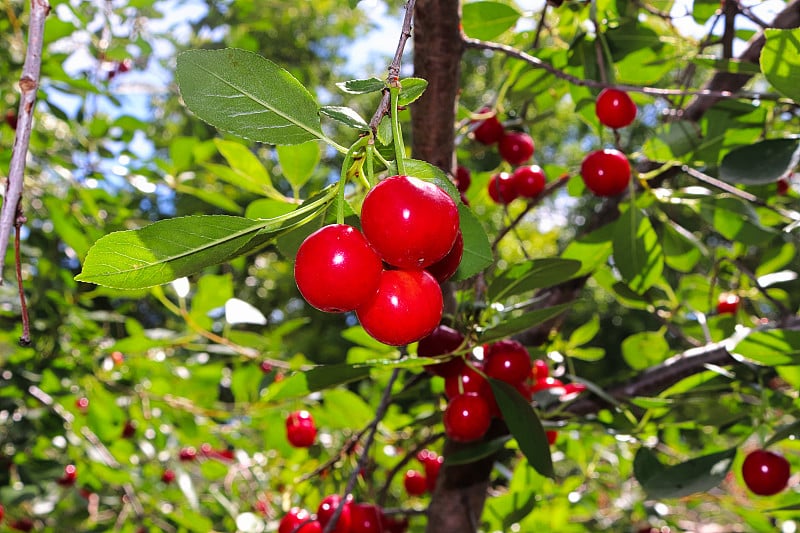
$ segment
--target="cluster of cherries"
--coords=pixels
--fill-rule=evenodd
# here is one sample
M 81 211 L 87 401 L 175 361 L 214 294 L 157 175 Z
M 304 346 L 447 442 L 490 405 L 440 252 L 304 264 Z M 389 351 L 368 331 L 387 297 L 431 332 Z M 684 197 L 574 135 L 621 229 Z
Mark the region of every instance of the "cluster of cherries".
M 356 503 L 351 498 L 343 502 L 341 496 L 337 494 L 325 496 L 318 507 L 316 515 L 312 515 L 308 510 L 300 507 L 292 507 L 279 523 L 278 533 L 321 533 L 332 519 L 337 510 L 341 505 L 341 511 L 335 525 L 332 529 L 333 533 L 404 533 L 408 528 L 408 522 L 407 518 L 399 519 L 386 515 L 380 507 L 369 503 Z
M 456 330 L 445 325 L 441 325 L 418 343 L 417 354 L 421 357 L 441 358 L 448 355 L 453 356 L 442 362 L 426 366 L 426 370 L 435 375 L 443 377 L 445 381 L 444 388 L 448 403 L 443 416 L 443 422 L 446 435 L 454 441 L 469 442 L 482 438 L 490 427 L 492 417 L 503 418 L 486 376 L 511 384 L 527 401 L 532 401 L 534 394 L 545 389 L 554 389 L 562 399 L 570 398 L 586 389 L 579 383 L 563 384 L 560 380 L 550 377 L 547 363 L 540 360 L 533 363 L 526 348 L 516 340 L 505 339 L 483 346 L 483 360 L 476 360 L 462 355 L 466 347 L 464 336 Z M 555 432 L 548 432 L 548 440 L 552 443 L 555 439 Z
M 422 465 L 424 472 L 416 469 L 408 469 L 405 474 L 403 481 L 404 487 L 408 495 L 413 496 L 420 496 L 426 493 L 434 491 L 440 470 L 443 464 L 444 458 L 433 451 L 428 449 L 422 449 L 416 456 L 417 461 Z
M 370 189 L 363 201 L 361 213 L 361 231 L 352 226 L 341 224 L 327 225 L 308 236 L 299 247 L 295 262 L 294 275 L 299 291 L 309 304 L 324 312 L 355 312 L 362 326 L 374 338 L 388 345 L 403 345 L 414 342 L 427 335 L 439 324 L 443 310 L 443 299 L 439 284 L 454 275 L 463 254 L 463 238 L 460 231 L 457 206 L 447 193 L 432 183 L 411 176 L 397 175 L 385 179 Z

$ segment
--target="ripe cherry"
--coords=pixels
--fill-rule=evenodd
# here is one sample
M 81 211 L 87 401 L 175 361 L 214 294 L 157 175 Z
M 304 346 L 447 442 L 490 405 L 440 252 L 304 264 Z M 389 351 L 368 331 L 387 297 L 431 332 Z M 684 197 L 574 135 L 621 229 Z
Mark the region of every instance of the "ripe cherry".
M 294 270 L 295 279 L 300 293 L 313 307 L 326 312 L 339 312 L 352 311 L 374 295 L 383 267 L 380 258 L 357 229 L 349 225 L 334 224 L 323 227 L 310 235 L 303 241 L 297 253 Z
M 737 311 L 740 303 L 740 299 L 738 295 L 731 293 L 724 293 L 719 297 L 716 309 L 718 314 L 735 314 Z
M 546 430 L 546 435 L 548 442 L 548 444 L 552 446 L 556 441 L 558 436 L 558 435 L 557 431 L 553 430 L 548 430 L 547 432 Z
M 443 283 L 452 277 L 458 269 L 463 256 L 464 246 L 463 235 L 460 229 L 457 234 L 456 240 L 448 254 L 435 263 L 425 268 L 439 283 Z
M 549 377 L 549 367 L 546 361 L 540 359 L 536 359 L 533 363 L 532 377 L 535 381 L 539 379 Z
M 89 405 L 89 401 L 87 397 L 82 397 L 76 400 L 76 406 L 78 410 L 85 414 L 88 410 Z
M 77 479 L 77 470 L 74 464 L 70 464 L 65 467 L 64 471 L 64 475 L 59 479 L 57 481 L 58 484 L 64 486 L 70 486 L 74 485 Z
M 361 219 L 364 236 L 384 261 L 398 268 L 411 269 L 422 269 L 440 260 L 453 248 L 459 228 L 459 217 L 456 204 L 445 191 L 434 184 L 414 177 L 397 175 L 387 178 L 377 184 L 367 193 L 362 204 Z
M 184 447 L 179 451 L 179 455 L 178 457 L 180 461 L 186 462 L 195 460 L 197 456 L 197 450 L 193 447 Z
M 18 125 L 18 119 L 16 111 L 12 109 L 8 109 L 5 114 L 5 121 L 12 130 L 16 130 Z
M 413 496 L 419 496 L 427 492 L 427 481 L 425 476 L 423 473 L 413 469 L 408 469 L 404 475 L 403 484 L 408 495 Z
M 537 379 L 531 387 L 529 391 L 533 394 L 542 390 L 550 389 L 555 388 L 563 388 L 563 382 L 556 378 L 551 377 L 546 377 Z
M 458 191 L 462 193 L 466 192 L 471 184 L 471 174 L 469 169 L 459 164 L 456 169 L 455 179 L 455 183 Z
M 484 365 L 484 372 L 489 376 L 506 382 L 511 384 L 520 383 L 527 379 L 530 375 L 532 370 L 532 364 L 529 353 L 522 344 L 515 340 L 507 339 L 496 342 L 490 345 L 486 355 L 486 359 Z
M 135 435 L 136 431 L 136 423 L 132 420 L 126 420 L 121 433 L 122 437 L 127 439 L 131 438 Z
M 417 356 L 431 358 L 441 356 L 452 353 L 460 347 L 461 347 L 464 341 L 464 336 L 458 331 L 445 325 L 439 325 L 427 336 L 421 339 L 418 344 L 417 351 Z M 457 374 L 465 367 L 464 358 L 457 356 L 438 364 L 426 365 L 425 369 L 432 374 L 444 377 Z
M 427 451 L 429 452 L 421 460 L 419 453 L 417 457 L 424 466 L 427 488 L 429 492 L 433 492 L 435 489 L 439 473 L 445 459 L 434 452 Z
M 414 342 L 430 334 L 440 323 L 443 311 L 443 301 L 441 289 L 433 276 L 422 270 L 387 270 L 382 273 L 378 290 L 371 300 L 356 310 L 357 317 L 367 333 L 377 340 L 386 344 L 399 346 Z
M 311 523 L 311 514 L 307 510 L 297 507 L 293 507 L 288 512 L 281 520 L 279 523 L 278 533 L 290 533 L 295 532 L 312 533 L 313 529 L 306 531 L 305 527 L 298 529 L 298 526 Z
M 512 174 L 512 178 L 516 190 L 520 196 L 528 198 L 535 198 L 541 194 L 545 188 L 546 184 L 546 177 L 542 169 L 537 165 L 517 167 Z
M 174 471 L 170 469 L 165 469 L 161 476 L 161 481 L 165 483 L 166 484 L 170 484 L 175 480 L 176 476 L 175 472 Z
M 289 414 L 286 420 L 287 439 L 292 446 L 299 448 L 307 448 L 314 444 L 317 432 L 312 415 L 306 410 L 295 411 Z
M 520 195 L 516 188 L 516 184 L 511 174 L 502 172 L 492 175 L 488 183 L 488 192 L 490 197 L 495 203 L 502 204 L 509 204 Z
M 488 383 L 484 377 L 473 368 L 471 366 L 465 365 L 458 375 L 450 375 L 445 378 L 445 393 L 447 397 L 451 399 L 463 393 L 479 393 L 482 389 Z
M 489 145 L 497 143 L 503 136 L 505 132 L 504 126 L 502 124 L 498 119 L 496 115 L 493 115 L 480 122 L 480 123 L 473 131 L 473 135 L 476 141 L 482 144 Z M 479 114 L 485 114 L 491 111 L 488 107 L 484 107 L 479 112 Z
M 604 149 L 590 153 L 583 161 L 581 167 L 581 175 L 587 188 L 596 195 L 602 197 L 615 196 L 622 193 L 627 189 L 631 176 L 630 164 L 623 153 L 614 149 Z
M 366 503 L 359 503 L 350 505 L 351 523 L 349 533 L 383 533 L 383 512 L 379 506 Z
M 338 494 L 333 494 L 325 497 L 321 502 L 317 511 L 317 518 L 323 529 L 327 526 L 339 506 L 342 499 Z M 352 503 L 348 500 L 343 506 L 342 511 L 336 524 L 331 533 L 348 533 L 350 529 L 351 519 L 351 508 Z
M 498 146 L 498 151 L 503 159 L 512 165 L 521 165 L 531 158 L 534 152 L 534 143 L 532 139 L 528 134 L 521 132 L 512 132 L 504 135 L 500 140 Z
M 469 442 L 481 438 L 489 428 L 491 421 L 490 409 L 483 397 L 476 393 L 466 393 L 451 398 L 443 416 L 443 422 L 446 435 L 452 440 L 462 442 Z
M 789 180 L 785 178 L 782 178 L 776 181 L 776 191 L 778 195 L 786 195 L 791 187 Z
M 402 517 L 388 516 L 384 515 L 384 519 L 382 523 L 383 529 L 383 533 L 407 533 L 409 526 L 409 521 L 408 517 Z
M 597 98 L 595 110 L 597 116 L 601 123 L 609 127 L 616 129 L 630 125 L 636 117 L 637 109 L 629 95 L 625 92 L 620 90 L 608 88 L 601 91 Z
M 774 495 L 784 490 L 787 485 L 790 475 L 790 466 L 788 461 L 782 456 L 767 450 L 759 449 L 749 453 L 742 464 L 742 473 L 745 483 L 750 490 L 757 495 L 766 496 Z
M 32 519 L 26 517 L 13 520 L 8 523 L 9 528 L 16 530 L 25 532 L 29 532 L 33 530 L 35 524 Z
M 5 511 L 3 506 L 4 505 L 0 504 L 0 520 L 1 522 L 4 517 Z

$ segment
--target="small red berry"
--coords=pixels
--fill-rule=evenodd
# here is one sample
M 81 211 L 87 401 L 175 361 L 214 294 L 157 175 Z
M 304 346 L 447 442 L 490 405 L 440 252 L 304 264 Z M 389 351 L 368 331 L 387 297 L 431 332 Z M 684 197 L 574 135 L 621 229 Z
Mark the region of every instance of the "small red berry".
M 552 446 L 556 441 L 558 436 L 558 435 L 557 431 L 553 430 L 548 430 L 547 432 L 546 430 L 546 435 L 548 442 L 548 444 Z
M 5 510 L 2 504 L 0 504 L 0 520 L 1 522 L 3 518 L 5 513 Z
M 479 393 L 484 386 L 488 385 L 487 381 L 480 373 L 470 366 L 465 365 L 458 374 L 452 374 L 445 377 L 445 395 L 451 399 L 463 393 Z
M 64 471 L 64 475 L 59 479 L 57 481 L 58 484 L 64 486 L 73 486 L 77 479 L 77 470 L 74 464 L 70 464 L 65 467 Z
M 533 367 L 532 376 L 534 380 L 545 378 L 549 376 L 549 367 L 546 361 L 538 359 L 533 362 Z
M 790 184 L 789 180 L 785 178 L 780 178 L 776 183 L 776 191 L 778 195 L 783 195 L 787 194 L 790 188 Z
M 406 533 L 409 527 L 409 521 L 408 517 L 389 517 L 384 515 L 384 519 L 382 523 L 383 529 L 383 533 Z
M 443 420 L 446 435 L 454 441 L 469 442 L 481 438 L 489 428 L 491 421 L 490 409 L 483 397 L 476 393 L 467 393 L 458 395 L 451 399 L 444 413 Z
M 76 406 L 80 411 L 84 413 L 88 410 L 89 405 L 89 401 L 87 397 L 82 397 L 76 400 Z
M 539 391 L 552 388 L 563 387 L 563 382 L 555 378 L 547 376 L 549 377 L 541 378 L 537 379 L 530 389 L 531 393 L 534 394 Z
M 439 325 L 430 334 L 419 341 L 417 349 L 417 356 L 422 357 L 433 358 L 452 353 L 456 350 L 461 347 L 464 342 L 464 336 L 456 330 L 445 325 Z M 426 365 L 425 369 L 432 374 L 444 377 L 457 374 L 462 370 L 465 364 L 463 357 L 457 356 L 443 362 L 436 364 Z
M 533 367 L 528 351 L 522 344 L 515 340 L 507 339 L 491 344 L 487 352 L 483 371 L 489 376 L 511 384 L 520 383 L 527 379 L 530 375 Z
M 786 488 L 790 475 L 790 466 L 788 461 L 782 456 L 767 450 L 759 449 L 749 453 L 742 464 L 742 474 L 746 485 L 754 494 L 765 496 L 777 494 Z
M 563 392 L 560 398 L 561 401 L 568 401 L 576 397 L 587 389 L 586 385 L 577 382 L 575 383 L 568 383 L 563 386 Z
M 424 474 L 414 469 L 408 469 L 405 474 L 403 481 L 404 487 L 408 495 L 413 496 L 419 496 L 425 494 L 427 491 L 427 481 Z
M 317 511 L 317 519 L 320 523 L 323 529 L 327 526 L 339 506 L 342 499 L 338 494 L 333 494 L 325 497 L 321 502 Z M 349 533 L 351 522 L 351 502 L 349 499 L 344 504 L 336 524 L 331 533 Z
M 135 435 L 136 431 L 136 423 L 132 420 L 126 420 L 122 430 L 122 437 L 127 439 L 131 438 Z
M 292 507 L 279 523 L 278 533 L 291 533 L 296 531 L 298 527 L 311 521 L 311 514 L 307 510 L 297 507 Z
M 605 149 L 592 152 L 583 160 L 581 167 L 581 175 L 587 188 L 596 195 L 602 197 L 615 196 L 625 191 L 630 183 L 631 173 L 630 165 L 625 155 L 620 151 L 613 149 Z
M 460 229 L 457 234 L 456 241 L 448 254 L 435 263 L 425 268 L 440 284 L 443 283 L 452 277 L 458 269 L 463 256 L 464 246 L 463 235 Z
M 287 439 L 292 446 L 299 448 L 307 448 L 313 445 L 315 441 L 317 432 L 313 418 L 309 412 L 304 410 L 301 410 L 290 413 L 286 420 Z
M 455 179 L 455 183 L 457 188 L 459 192 L 464 193 L 466 192 L 471 184 L 471 174 L 469 169 L 459 164 L 456 169 Z
M 32 519 L 26 517 L 24 518 L 20 518 L 9 522 L 8 524 L 9 528 L 20 531 L 27 532 L 32 531 L 34 527 L 34 523 Z
M 512 174 L 512 179 L 516 190 L 520 196 L 528 198 L 536 198 L 544 191 L 546 184 L 546 177 L 542 169 L 537 165 L 530 165 L 516 168 Z
M 609 127 L 616 129 L 630 125 L 636 117 L 637 111 L 637 107 L 627 93 L 620 90 L 607 88 L 601 91 L 597 98 L 595 110 L 597 116 L 601 123 Z
M 197 454 L 197 450 L 193 447 L 184 447 L 179 451 L 179 455 L 178 457 L 180 461 L 188 462 L 196 460 Z
M 512 165 L 521 165 L 530 159 L 534 153 L 534 143 L 532 139 L 528 134 L 521 132 L 512 132 L 504 135 L 499 141 L 498 150 L 503 159 Z
M 717 314 L 735 314 L 737 311 L 740 303 L 740 299 L 738 295 L 731 293 L 724 293 L 720 295 L 717 305 Z
M 176 479 L 176 475 L 174 471 L 170 469 L 165 469 L 167 470 L 164 470 L 161 476 L 161 481 L 165 483 L 166 484 L 170 484 Z
M 12 130 L 16 130 L 18 125 L 18 119 L 16 111 L 12 109 L 8 109 L 5 114 L 5 121 Z
M 503 136 L 505 132 L 505 128 L 504 127 L 495 114 L 483 120 L 473 131 L 473 135 L 476 141 L 482 144 L 489 145 L 497 143 Z M 479 114 L 485 114 L 491 111 L 488 107 L 484 107 L 479 112 Z
M 438 477 L 444 461 L 444 457 L 433 454 L 423 464 L 425 471 L 426 482 L 428 491 L 432 493 L 435 490 Z
M 511 174 L 502 172 L 492 175 L 488 183 L 488 192 L 490 197 L 495 203 L 502 204 L 509 204 L 520 195 L 516 189 L 516 184 Z
M 272 372 L 273 368 L 272 364 L 267 361 L 262 361 L 260 365 L 260 368 L 263 373 L 268 374 Z
M 295 263 L 294 274 L 298 289 L 303 296 L 313 307 L 326 312 L 341 312 L 352 311 L 372 297 L 376 291 L 383 267 L 380 259 L 364 237 L 356 228 L 342 224 L 333 224 L 324 227 L 309 235 L 303 242 L 298 250 Z
M 351 523 L 349 533 L 384 533 L 383 526 L 384 517 L 382 509 L 378 506 L 366 503 L 359 503 L 350 505 Z

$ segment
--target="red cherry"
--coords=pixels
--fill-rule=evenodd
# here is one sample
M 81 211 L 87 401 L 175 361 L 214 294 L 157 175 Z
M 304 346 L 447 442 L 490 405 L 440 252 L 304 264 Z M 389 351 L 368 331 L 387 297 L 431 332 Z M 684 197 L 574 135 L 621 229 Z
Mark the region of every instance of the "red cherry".
M 382 524 L 384 519 L 383 512 L 380 507 L 366 503 L 359 503 L 350 505 L 351 523 L 349 533 L 383 533 L 383 528 Z
M 456 169 L 455 179 L 455 183 L 457 188 L 459 192 L 464 193 L 466 192 L 471 184 L 471 174 L 469 169 L 459 164 Z
M 776 191 L 778 195 L 783 195 L 787 194 L 790 188 L 790 181 L 784 178 L 780 178 L 776 183 Z
M 489 428 L 491 421 L 490 409 L 483 397 L 476 393 L 467 393 L 452 397 L 444 413 L 443 422 L 446 435 L 454 441 L 469 442 L 481 438 Z
M 511 175 L 505 172 L 501 172 L 492 176 L 488 183 L 488 192 L 490 197 L 495 203 L 502 204 L 509 204 L 520 195 L 516 189 L 516 184 Z
M 372 297 L 376 291 L 383 266 L 380 259 L 361 233 L 350 225 L 334 224 L 323 227 L 310 235 L 303 241 L 297 253 L 294 270 L 295 279 L 300 293 L 313 307 L 326 312 L 339 312 L 352 311 Z
M 127 420 L 124 425 L 122 431 L 122 437 L 127 439 L 133 437 L 136 431 L 136 426 L 135 422 L 131 420 Z
M 384 533 L 406 533 L 409 527 L 409 521 L 407 517 L 397 518 L 399 517 L 389 517 L 384 515 L 384 519 L 382 525 L 384 529 Z
M 760 449 L 749 453 L 742 464 L 742 474 L 746 485 L 754 494 L 765 496 L 777 494 L 786 488 L 790 475 L 790 466 L 788 461 L 782 456 L 766 450 Z
M 546 361 L 538 359 L 533 362 L 533 367 L 532 376 L 534 380 L 545 378 L 549 376 L 549 367 Z
M 80 411 L 84 413 L 88 410 L 89 405 L 89 401 L 87 397 L 82 397 L 76 400 L 76 406 Z
M 290 533 L 295 532 L 300 525 L 308 522 L 312 519 L 309 511 L 298 507 L 292 507 L 279 523 L 278 533 Z
M 320 504 L 317 513 L 317 518 L 323 529 L 327 526 L 339 506 L 342 499 L 338 494 L 332 494 L 324 498 Z M 331 533 L 349 533 L 351 521 L 351 511 L 350 509 L 351 503 L 349 500 L 344 503 L 342 511 L 336 524 Z
M 179 460 L 184 462 L 191 461 L 195 461 L 197 454 L 197 450 L 193 447 L 183 447 L 179 452 Z
M 454 329 L 444 325 L 439 325 L 430 334 L 419 341 L 417 349 L 417 356 L 432 358 L 452 353 L 460 347 L 461 347 L 464 341 L 464 337 L 461 333 Z M 443 362 L 436 364 L 426 365 L 425 369 L 432 374 L 444 377 L 451 375 L 458 374 L 463 368 L 465 363 L 463 357 L 457 356 Z
M 605 149 L 590 153 L 583 161 L 581 167 L 581 175 L 587 188 L 596 195 L 602 197 L 615 196 L 622 193 L 627 189 L 631 176 L 630 164 L 623 153 L 614 149 Z
M 434 454 L 433 456 L 426 460 L 423 464 L 425 471 L 426 482 L 428 491 L 432 492 L 435 490 L 438 477 L 444 461 L 443 457 Z
M 307 448 L 314 444 L 317 432 L 313 418 L 309 412 L 304 410 L 301 410 L 290 413 L 286 420 L 287 439 L 292 446 L 300 448 Z
M 520 383 L 529 377 L 533 368 L 529 353 L 522 344 L 514 340 L 508 339 L 496 342 L 489 347 L 484 365 L 484 372 L 489 376 L 506 382 L 512 384 Z
M 12 130 L 16 130 L 18 125 L 18 119 L 16 111 L 12 109 L 6 111 L 5 117 L 5 121 Z
M 582 383 L 568 383 L 563 386 L 563 392 L 560 398 L 561 401 L 568 401 L 573 399 L 588 388 Z
M 542 169 L 537 165 L 517 167 L 512 174 L 512 180 L 517 191 L 520 196 L 528 198 L 535 198 L 541 194 L 546 185 L 546 178 Z
M 461 262 L 463 256 L 464 246 L 463 235 L 460 229 L 457 234 L 456 241 L 448 254 L 435 263 L 425 268 L 439 283 L 443 283 L 452 277 L 457 270 Z
M 27 532 L 32 531 L 34 527 L 34 523 L 32 519 L 26 517 L 15 520 L 9 522 L 8 524 L 9 528 L 20 531 Z
M 5 512 L 4 508 L 2 504 L 0 504 L 0 520 L 1 522 L 4 516 Z
M 521 132 L 512 132 L 504 135 L 499 141 L 498 150 L 503 159 L 512 165 L 521 165 L 530 159 L 534 152 L 534 143 L 532 139 L 528 134 Z
M 268 374 L 272 372 L 273 368 L 272 364 L 266 361 L 262 361 L 260 365 L 260 368 L 263 373 Z
M 606 88 L 599 93 L 596 102 L 595 112 L 600 122 L 606 126 L 616 129 L 630 125 L 636 116 L 637 112 L 637 108 L 628 94 L 621 90 Z
M 470 366 L 465 365 L 459 374 L 445 377 L 445 393 L 448 398 L 453 398 L 464 393 L 479 393 L 484 386 L 488 384 L 485 378 L 476 370 Z
M 118 351 L 114 351 L 111 355 L 112 361 L 113 361 L 115 365 L 119 366 L 120 365 L 124 362 L 124 355 L 122 352 Z
M 408 469 L 404 476 L 403 483 L 407 494 L 411 496 L 419 496 L 427 492 L 427 481 L 424 474 L 414 469 Z
M 505 130 L 501 122 L 498 120 L 496 115 L 493 115 L 485 119 L 473 130 L 473 135 L 476 141 L 482 144 L 489 145 L 496 143 L 503 137 Z M 488 107 L 484 107 L 479 112 L 479 114 L 485 114 L 491 111 Z
M 546 435 L 548 442 L 548 444 L 552 446 L 556 441 L 558 435 L 557 431 L 553 430 L 548 430 L 547 432 L 546 430 Z
M 549 377 L 541 378 L 537 379 L 535 383 L 531 386 L 530 391 L 533 395 L 534 394 L 539 391 L 559 387 L 563 387 L 563 382 L 555 378 L 547 376 Z
M 430 334 L 440 323 L 443 311 L 443 301 L 441 289 L 433 276 L 426 271 L 416 270 L 390 270 L 382 273 L 378 290 L 372 299 L 356 310 L 357 317 L 367 333 L 377 340 L 389 345 L 404 345 L 418 340 Z
M 77 477 L 77 470 L 74 464 L 70 464 L 65 467 L 64 474 L 61 478 L 57 480 L 57 484 L 64 486 L 69 486 L 73 485 L 76 481 Z
M 175 472 L 174 471 L 170 469 L 166 469 L 162 474 L 161 479 L 161 481 L 165 483 L 165 484 L 169 484 L 173 482 L 175 480 L 176 476 Z
M 731 293 L 724 293 L 719 296 L 717 307 L 717 314 L 735 314 L 737 311 L 740 303 L 740 299 L 738 295 Z
M 459 228 L 459 217 L 456 204 L 447 193 L 434 184 L 414 177 L 397 175 L 387 178 L 375 185 L 366 195 L 362 204 L 361 219 L 364 236 L 384 261 L 396 267 L 406 269 L 420 269 L 433 264 L 443 258 L 453 248 Z

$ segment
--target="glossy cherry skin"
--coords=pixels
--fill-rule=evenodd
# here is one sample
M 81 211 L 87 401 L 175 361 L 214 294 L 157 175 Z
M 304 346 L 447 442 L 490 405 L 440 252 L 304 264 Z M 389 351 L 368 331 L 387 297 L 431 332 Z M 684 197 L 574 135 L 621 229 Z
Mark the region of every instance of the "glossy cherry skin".
M 425 494 L 427 491 L 427 481 L 424 474 L 414 469 L 408 469 L 404 475 L 403 484 L 406 491 L 410 496 L 419 496 Z
M 746 485 L 754 494 L 765 496 L 777 494 L 786 488 L 790 475 L 790 466 L 788 461 L 782 456 L 770 451 L 759 449 L 749 453 L 742 464 L 742 475 Z
M 425 268 L 425 270 L 432 274 L 439 283 L 443 283 L 451 278 L 457 271 L 463 257 L 464 246 L 463 233 L 459 230 L 457 234 L 456 240 L 448 254 L 437 262 Z
M 352 311 L 372 297 L 377 288 L 383 266 L 380 258 L 360 232 L 352 226 L 340 224 L 332 224 L 319 229 L 307 237 L 298 249 L 294 269 L 295 281 L 301 294 L 313 307 L 326 312 L 341 312 Z
M 286 513 L 279 523 L 278 533 L 291 533 L 302 524 L 310 523 L 311 518 L 311 514 L 306 510 L 295 506 Z M 305 527 L 298 530 L 304 532 L 302 533 L 311 533 L 311 530 L 306 532 Z
M 492 116 L 481 121 L 479 125 L 473 130 L 474 139 L 481 144 L 490 145 L 497 143 L 503 136 L 505 132 L 505 128 L 495 115 Z M 481 114 L 489 113 L 491 110 L 485 107 L 478 112 Z
M 546 435 L 548 442 L 548 444 L 552 446 L 556 441 L 558 436 L 558 435 L 557 431 L 553 430 L 548 430 L 547 432 L 546 430 Z
M 425 473 L 427 488 L 429 492 L 434 492 L 438 478 L 438 476 L 444 461 L 444 457 L 434 454 L 428 456 L 426 460 L 423 463 Z
M 512 132 L 504 135 L 499 141 L 498 148 L 501 157 L 507 162 L 512 165 L 521 165 L 530 159 L 534 153 L 534 143 L 532 139 L 528 134 L 521 132 Z
M 458 165 L 456 170 L 455 179 L 455 183 L 458 191 L 462 193 L 466 192 L 471 184 L 471 174 L 469 169 L 461 165 Z
M 308 411 L 302 410 L 293 412 L 287 417 L 286 422 L 287 439 L 293 447 L 302 448 L 310 447 L 314 444 L 317 432 L 313 418 Z
M 626 156 L 620 151 L 613 149 L 604 149 L 590 153 L 583 161 L 581 167 L 581 175 L 587 188 L 597 196 L 606 197 L 619 195 L 627 189 L 631 176 L 631 168 Z
M 481 438 L 489 428 L 491 421 L 490 409 L 483 397 L 476 393 L 466 393 L 451 398 L 444 413 L 443 422 L 446 436 L 454 441 L 469 442 Z
M 738 295 L 730 293 L 722 293 L 719 298 L 716 309 L 718 314 L 735 314 L 737 311 L 740 303 L 740 299 Z
M 167 469 L 162 473 L 161 480 L 163 483 L 168 484 L 172 483 L 175 479 L 176 475 L 174 471 L 170 469 Z
M 383 512 L 378 506 L 366 503 L 359 503 L 350 505 L 351 523 L 349 533 L 383 533 L 383 528 L 382 524 L 384 519 Z
M 57 484 L 64 486 L 70 486 L 74 485 L 77 479 L 77 470 L 75 465 L 70 464 L 65 467 L 63 476 L 57 480 Z
M 355 311 L 362 326 L 372 337 L 385 344 L 398 346 L 415 342 L 428 335 L 440 324 L 443 311 L 443 301 L 441 289 L 433 276 L 422 270 L 386 270 L 382 274 L 378 290 L 371 300 Z
M 782 178 L 776 181 L 776 191 L 778 195 L 786 195 L 791 187 L 789 180 L 785 178 Z
M 338 494 L 333 494 L 325 497 L 321 502 L 317 511 L 317 518 L 323 529 L 326 527 L 336 511 L 342 499 Z M 332 533 L 349 533 L 351 521 L 351 501 L 345 502 L 341 513 L 335 527 L 333 528 Z
M 549 367 L 546 361 L 538 359 L 533 362 L 532 377 L 535 381 L 542 378 L 547 378 L 549 375 Z
M 637 107 L 627 93 L 620 90 L 607 88 L 601 91 L 597 98 L 595 110 L 597 116 L 601 123 L 609 127 L 616 129 L 630 125 L 636 117 L 637 111 Z
M 488 183 L 488 192 L 490 197 L 495 203 L 502 204 L 509 204 L 515 199 L 519 197 L 515 182 L 512 178 L 512 175 L 504 172 L 492 175 Z
M 433 184 L 414 177 L 397 175 L 387 178 L 377 184 L 367 193 L 362 204 L 361 217 L 362 229 L 367 240 L 387 264 L 403 269 L 422 269 L 442 259 L 453 248 L 459 228 L 459 217 L 456 204 L 445 191 Z
M 551 377 L 538 378 L 530 388 L 530 392 L 534 394 L 539 391 L 559 387 L 563 387 L 563 382 L 556 378 Z
M 439 325 L 430 334 L 419 341 L 417 349 L 417 356 L 432 358 L 449 354 L 461 347 L 464 341 L 464 336 L 458 331 L 445 325 Z M 464 368 L 465 364 L 463 357 L 454 357 L 438 364 L 426 365 L 425 369 L 432 374 L 444 377 L 457 374 Z
M 537 165 L 519 166 L 512 174 L 512 178 L 516 190 L 521 197 L 530 198 L 536 198 L 544 191 L 546 184 L 546 177 L 542 169 Z
M 191 461 L 195 460 L 197 456 L 197 450 L 193 447 L 183 447 L 179 452 L 179 457 L 178 455 L 179 460 L 184 462 Z
M 490 345 L 487 352 L 483 370 L 489 376 L 511 384 L 521 383 L 529 377 L 533 368 L 529 353 L 522 344 L 514 340 L 509 339 L 499 341 Z
M 489 385 L 486 379 L 472 367 L 465 365 L 458 375 L 450 375 L 445 378 L 445 395 L 451 399 L 463 393 L 479 393 L 485 385 Z

